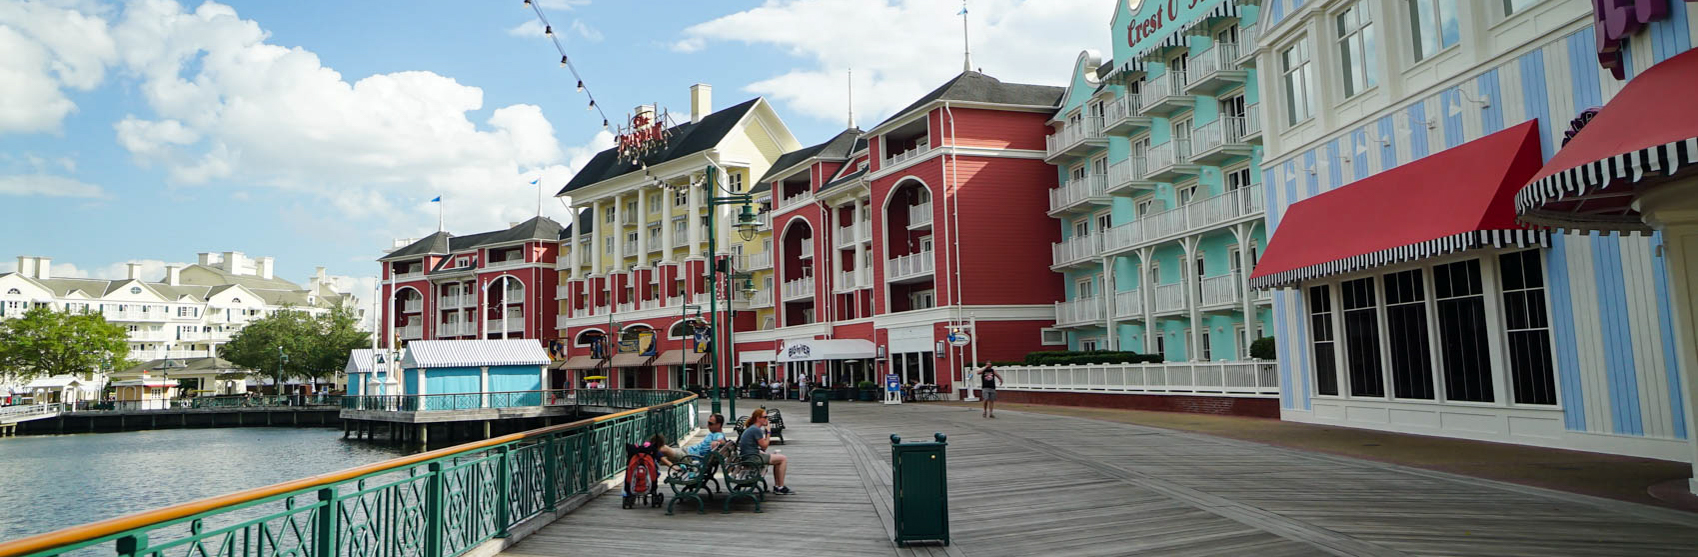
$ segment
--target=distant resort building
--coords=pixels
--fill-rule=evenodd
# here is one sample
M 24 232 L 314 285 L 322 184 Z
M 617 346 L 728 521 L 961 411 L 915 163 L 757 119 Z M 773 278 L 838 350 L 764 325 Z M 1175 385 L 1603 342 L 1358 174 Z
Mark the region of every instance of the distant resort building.
M 393 383 L 385 381 L 386 366 L 376 365 L 371 349 L 360 349 L 351 352 L 347 365 L 350 395 L 419 395 L 417 406 L 409 410 L 447 410 L 502 407 L 538 406 L 542 403 L 540 391 L 546 383 L 553 360 L 541 344 L 531 339 L 507 339 L 503 340 L 427 340 L 410 342 L 398 365 L 387 367 L 396 373 Z M 377 387 L 386 383 L 399 389 L 381 389 Z M 456 397 L 447 395 L 474 395 L 465 397 Z
M 418 340 L 473 339 L 536 339 L 551 338 L 555 312 L 555 256 L 562 233 L 561 224 L 544 217 L 536 217 L 501 230 L 465 235 L 440 232 L 418 239 L 397 240 L 397 248 L 380 258 L 382 283 L 377 335 L 383 348 L 397 348 Z

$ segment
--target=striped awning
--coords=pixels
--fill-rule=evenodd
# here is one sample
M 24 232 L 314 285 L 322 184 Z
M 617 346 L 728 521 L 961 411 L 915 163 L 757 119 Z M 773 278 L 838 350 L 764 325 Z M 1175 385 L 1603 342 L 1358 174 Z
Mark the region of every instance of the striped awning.
M 538 339 L 500 339 L 496 340 L 425 340 L 409 342 L 401 365 L 407 369 L 421 368 L 503 366 L 537 366 L 551 364 L 552 360 Z
M 1542 157 L 1536 120 L 1528 122 L 1429 156 L 1291 205 L 1280 220 L 1268 247 L 1249 280 L 1251 287 L 1263 288 L 1292 286 L 1305 281 L 1480 248 L 1523 248 L 1548 245 L 1547 233 L 1517 226 L 1512 201 L 1513 192 L 1535 172 Z
M 645 355 L 638 353 L 619 353 L 614 356 L 609 365 L 611 367 L 621 368 L 630 367 L 642 367 L 650 365 L 650 361 L 656 357 L 652 355 Z
M 1171 50 L 1177 49 L 1186 48 L 1189 35 L 1182 32 L 1175 32 L 1163 38 L 1160 42 L 1159 42 L 1148 47 L 1137 53 L 1136 57 L 1140 59 L 1147 59 L 1153 57 L 1159 56 Z
M 562 370 L 584 370 L 595 369 L 601 366 L 607 360 L 590 355 L 574 356 L 555 365 L 553 369 Z
M 653 365 L 661 366 L 670 365 L 690 365 L 699 363 L 705 358 L 706 354 L 692 350 L 672 350 L 661 354 L 658 358 L 653 361 Z
M 1218 5 L 1184 25 L 1180 32 L 1187 35 L 1208 35 L 1212 26 L 1224 19 L 1236 20 L 1240 18 L 1240 5 L 1236 2 L 1225 2 Z
M 1637 188 L 1655 182 L 1655 178 L 1698 172 L 1698 106 L 1688 97 L 1698 84 L 1698 50 L 1689 50 L 1651 67 L 1635 77 L 1590 120 L 1576 120 L 1578 131 L 1516 195 L 1515 206 L 1522 222 L 1530 225 L 1585 230 L 1649 232 L 1634 201 Z
M 1106 83 L 1123 84 L 1137 76 L 1147 73 L 1147 64 L 1141 59 L 1134 59 L 1119 64 L 1106 75 L 1102 77 L 1102 81 Z

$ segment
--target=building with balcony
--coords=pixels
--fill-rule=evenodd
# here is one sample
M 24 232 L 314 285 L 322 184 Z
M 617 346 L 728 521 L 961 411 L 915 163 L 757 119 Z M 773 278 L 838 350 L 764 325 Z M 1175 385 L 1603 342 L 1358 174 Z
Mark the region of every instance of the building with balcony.
M 0 274 L 0 319 L 16 318 L 35 306 L 61 311 L 97 313 L 129 331 L 129 359 L 144 362 L 169 360 L 199 369 L 201 360 L 214 361 L 221 347 L 248 323 L 286 309 L 321 314 L 342 303 L 363 314 L 352 293 L 338 292 L 321 266 L 305 286 L 277 277 L 273 257 L 250 258 L 239 251 L 199 253 L 195 265 L 170 265 L 159 280 L 144 280 L 140 264 L 129 264 L 126 278 L 115 280 L 53 277 L 50 257 L 18 256 L 17 272 Z M 216 385 L 185 377 L 184 392 L 211 391 L 242 391 L 243 379 Z M 90 370 L 114 374 L 124 370 Z M 159 374 L 160 369 L 141 369 Z
M 1667 258 L 1679 252 L 1662 233 L 1600 234 L 1529 228 L 1517 220 L 1514 196 L 1596 127 L 1591 114 L 1659 64 L 1689 51 L 1698 13 L 1689 2 L 1597 3 L 1564 1 L 1448 2 L 1357 0 L 1262 1 L 1257 67 L 1278 69 L 1263 81 L 1266 150 L 1263 177 L 1272 240 L 1251 282 L 1274 291 L 1282 417 L 1289 420 L 1689 461 L 1694 459 L 1691 368 L 1690 332 L 1677 327 Z M 1607 195 L 1555 194 L 1576 209 L 1557 224 L 1621 218 L 1633 189 L 1619 185 Z M 1690 165 L 1670 159 L 1591 173 L 1638 179 Z M 1627 109 L 1655 122 L 1672 122 L 1662 107 L 1640 102 Z M 1652 137 L 1655 125 L 1638 125 L 1629 135 Z M 1594 29 L 1613 17 L 1629 23 L 1624 28 Z M 1666 94 L 1680 98 L 1689 84 Z
M 778 309 L 776 328 L 738 333 L 736 345 L 741 381 L 774 380 L 794 382 L 805 376 L 814 384 L 854 383 L 892 373 L 954 392 L 958 370 L 976 361 L 1016 359 L 1046 346 L 1042 329 L 1053 323 L 1052 303 L 1059 295 L 1048 270 L 1019 262 L 1042 259 L 1055 235 L 1042 232 L 1049 217 L 1029 208 L 1050 205 L 1056 181 L 1043 153 L 1059 157 L 1101 138 L 1044 139 L 1044 120 L 1055 110 L 1061 88 L 1003 82 L 977 72 L 964 72 L 867 131 L 851 126 L 826 141 L 784 154 L 756 187 L 771 206 L 772 248 Z M 970 347 L 945 347 L 952 331 L 971 335 Z M 1064 211 L 1090 201 L 1067 199 Z
M 709 198 L 750 193 L 755 183 L 784 154 L 801 146 L 765 99 L 755 98 L 715 111 L 711 104 L 711 87 L 700 83 L 691 87 L 689 121 L 672 122 L 656 115 L 654 107 L 637 107 L 637 112 L 665 129 L 663 142 L 639 156 L 610 148 L 594 156 L 558 194 L 582 215 L 560 240 L 558 315 L 547 338 L 558 339 L 561 373 L 553 374 L 558 385 L 577 384 L 584 376 L 607 375 L 613 388 L 678 388 L 709 383 L 699 372 L 702 354 L 695 351 L 696 328 L 716 309 L 725 330 L 747 331 L 773 327 L 779 305 L 771 221 L 763 214 L 751 238 L 746 241 L 735 228 L 740 206 L 710 206 Z M 711 260 L 747 277 L 733 281 L 713 297 L 707 272 Z M 729 353 L 721 370 L 732 366 Z
M 1152 17 L 1168 4 L 1148 1 L 1134 11 L 1121 3 L 1111 24 L 1116 41 L 1113 60 L 1104 61 L 1094 51 L 1080 53 L 1060 109 L 1052 115 L 1046 160 L 1054 164 L 1059 185 L 1049 192 L 1050 227 L 1060 226 L 1060 240 L 1051 246 L 1051 270 L 1061 275 L 1065 297 L 1056 304 L 1055 327 L 1064 332 L 1070 350 L 1119 350 L 1161 354 L 1169 361 L 1247 360 L 1251 341 L 1268 335 L 1265 324 L 1271 316 L 1271 297 L 1249 288 L 1248 277 L 1266 240 L 1259 135 L 1261 127 L 1256 70 L 1241 57 L 1258 12 L 1255 2 L 1219 0 L 1192 3 L 1171 17 Z
M 542 343 L 552 340 L 558 305 L 555 300 L 557 289 L 556 253 L 564 230 L 558 222 L 538 216 L 505 229 L 467 235 L 439 232 L 420 239 L 396 240 L 396 248 L 379 259 L 382 268 L 379 337 L 384 345 L 404 346 L 414 340 L 503 339 L 534 339 Z

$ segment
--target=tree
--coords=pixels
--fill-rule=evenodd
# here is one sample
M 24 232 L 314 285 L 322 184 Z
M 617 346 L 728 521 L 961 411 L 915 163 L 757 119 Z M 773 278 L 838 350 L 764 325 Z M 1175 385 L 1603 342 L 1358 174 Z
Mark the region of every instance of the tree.
M 252 375 L 271 379 L 273 386 L 280 386 L 287 380 L 296 378 L 317 379 L 329 378 L 342 368 L 351 350 L 369 344 L 369 333 L 357 330 L 353 310 L 346 306 L 338 306 L 329 312 L 316 316 L 286 307 L 282 310 L 247 325 L 222 347 L 222 357 L 236 365 L 251 370 Z
M 109 372 L 124 369 L 135 364 L 128 359 L 128 332 L 122 327 L 108 322 L 99 313 L 81 313 L 61 312 L 39 306 L 29 310 L 20 318 L 0 321 L 0 380 L 28 380 L 36 377 L 66 374 L 74 374 L 86 377 L 93 372 Z
M 1277 359 L 1275 340 L 1273 337 L 1261 337 L 1252 342 L 1250 349 L 1250 354 L 1252 358 L 1263 360 L 1273 360 Z

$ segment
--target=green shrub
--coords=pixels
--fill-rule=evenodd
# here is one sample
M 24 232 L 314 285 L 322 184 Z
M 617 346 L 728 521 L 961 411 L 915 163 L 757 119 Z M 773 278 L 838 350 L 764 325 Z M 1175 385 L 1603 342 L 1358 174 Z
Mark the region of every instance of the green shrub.
M 1255 359 L 1266 360 L 1277 360 L 1275 339 L 1272 337 L 1261 337 L 1252 342 L 1250 349 L 1250 356 Z
M 879 386 L 877 384 L 871 381 L 861 381 L 856 385 L 860 389 L 875 389 Z

